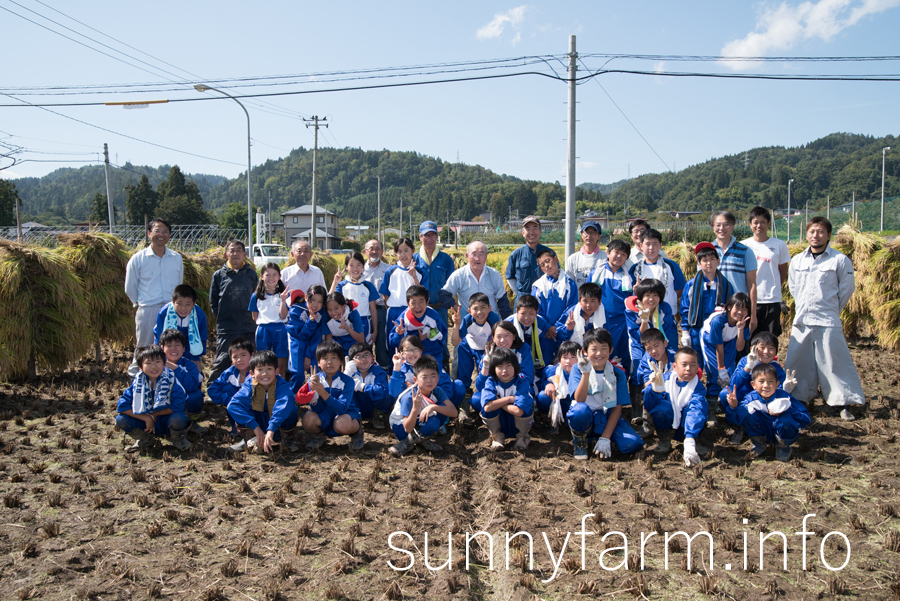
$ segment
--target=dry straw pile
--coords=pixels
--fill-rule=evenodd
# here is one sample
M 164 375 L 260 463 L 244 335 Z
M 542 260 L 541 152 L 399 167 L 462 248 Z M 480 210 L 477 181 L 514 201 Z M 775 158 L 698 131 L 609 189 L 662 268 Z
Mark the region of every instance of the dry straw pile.
M 22 378 L 34 372 L 35 367 L 57 370 L 82 357 L 90 347 L 92 338 L 89 319 L 84 319 L 88 312 L 83 283 L 61 253 L 57 250 L 0 240 L 0 304 L 4 311 L 4 318 L 0 320 L 0 375 L 10 379 Z

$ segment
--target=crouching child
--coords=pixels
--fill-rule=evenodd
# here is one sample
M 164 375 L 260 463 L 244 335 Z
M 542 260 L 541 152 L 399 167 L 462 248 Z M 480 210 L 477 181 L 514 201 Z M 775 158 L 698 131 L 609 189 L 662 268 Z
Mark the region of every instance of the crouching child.
M 129 387 L 124 391 L 117 404 L 116 426 L 136 441 L 125 452 L 133 452 L 152 447 L 156 441 L 156 437 L 168 437 L 173 446 L 180 451 L 187 451 L 191 446 L 186 437 L 188 432 L 189 420 L 185 412 L 186 395 L 172 370 L 166 367 L 165 353 L 158 344 L 137 349 L 136 358 L 140 370 Z
M 255 352 L 250 361 L 249 368 L 252 375 L 245 380 L 241 388 L 232 398 L 227 407 L 228 412 L 241 428 L 244 440 L 228 448 L 233 452 L 250 451 L 257 448 L 267 453 L 272 451 L 275 443 L 280 441 L 284 450 L 295 452 L 298 448 L 294 438 L 295 429 L 298 421 L 298 409 L 292 398 L 290 385 L 278 373 L 279 359 L 272 350 Z
M 250 371 L 250 362 L 255 350 L 254 342 L 246 338 L 236 338 L 229 346 L 229 353 L 231 360 L 231 366 L 227 369 L 214 381 L 208 385 L 207 392 L 210 399 L 214 404 L 225 407 L 231 427 L 231 436 L 236 439 L 240 435 L 233 417 L 227 411 L 227 405 L 244 384 Z
M 400 395 L 390 416 L 391 429 L 399 441 L 389 449 L 389 453 L 397 457 L 405 455 L 417 445 L 428 451 L 439 451 L 443 448 L 432 440 L 446 424 L 448 420 L 457 416 L 458 410 L 438 384 L 440 379 L 439 365 L 436 359 L 428 355 L 421 355 L 413 365 L 414 383 Z
M 658 436 L 658 445 L 652 450 L 657 453 L 667 453 L 671 451 L 673 438 L 683 441 L 683 457 L 687 467 L 701 464 L 696 442 L 705 425 L 708 409 L 706 398 L 706 391 L 698 376 L 699 360 L 697 352 L 690 347 L 682 347 L 676 353 L 672 370 L 665 374 L 661 365 L 651 364 L 652 373 L 649 379 L 650 386 L 644 389 L 643 396 L 644 406 L 649 413 Z
M 778 373 L 774 364 L 758 363 L 750 373 L 752 390 L 736 408 L 742 427 L 750 437 L 753 447 L 753 452 L 758 456 L 764 455 L 768 444 L 776 444 L 776 460 L 784 462 L 788 461 L 792 454 L 791 446 L 799 437 L 800 431 L 811 423 L 811 418 L 807 408 L 803 404 L 779 387 Z M 732 407 L 739 402 L 732 390 L 728 397 L 728 402 Z
M 384 370 L 376 364 L 371 345 L 363 343 L 356 343 L 349 350 L 349 360 L 344 369 L 344 373 L 354 379 L 354 397 L 363 419 L 371 419 L 372 427 L 377 430 L 384 430 L 386 417 L 393 407 L 394 403 L 393 399 L 388 393 L 388 379 Z
M 614 367 L 609 360 L 613 347 L 612 336 L 604 329 L 593 329 L 584 334 L 584 345 L 577 357 L 577 368 L 571 370 L 569 389 L 573 391 L 573 402 L 566 416 L 572 434 L 575 460 L 584 460 L 588 459 L 588 446 L 594 437 L 599 437 L 593 450 L 599 458 L 607 459 L 612 456 L 611 442 L 624 454 L 634 453 L 643 447 L 643 442 L 627 421 L 621 418 L 622 405 L 631 405 L 628 384 L 628 377 L 621 368 Z
M 560 345 L 557 354 L 557 363 L 544 368 L 539 388 L 540 392 L 536 396 L 536 411 L 550 418 L 550 432 L 554 434 L 558 433 L 559 426 L 565 423 L 565 417 L 569 410 L 572 402 L 571 392 L 569 388 L 570 373 L 577 362 L 577 354 L 582 348 L 577 342 L 567 341 Z
M 163 348 L 166 358 L 166 367 L 173 371 L 177 380 L 182 386 L 186 394 L 185 411 L 191 421 L 190 432 L 200 435 L 207 433 L 207 428 L 200 425 L 199 420 L 201 419 L 204 402 L 204 394 L 201 388 L 203 376 L 192 359 L 186 356 L 185 351 L 187 340 L 186 336 L 178 329 L 172 328 L 163 332 L 159 339 L 159 345 Z
M 310 376 L 308 383 L 301 388 L 297 394 L 298 403 L 309 403 L 310 410 L 303 414 L 302 421 L 303 429 L 312 437 L 306 448 L 310 450 L 317 450 L 330 438 L 346 435 L 351 436 L 350 448 L 356 452 L 364 447 L 364 436 L 362 428 L 360 412 L 354 397 L 355 380 L 342 372 L 344 365 L 344 351 L 340 344 L 333 340 L 324 340 L 316 350 L 316 360 L 319 371 Z
M 520 373 L 519 362 L 514 350 L 507 348 L 499 348 L 484 357 L 483 363 L 488 365 L 489 376 L 484 384 L 481 399 L 481 416 L 491 435 L 490 450 L 495 451 L 503 449 L 507 437 L 516 436 L 515 448 L 520 451 L 525 451 L 530 441 L 530 432 L 533 421 L 533 408 L 532 383 L 525 375 Z

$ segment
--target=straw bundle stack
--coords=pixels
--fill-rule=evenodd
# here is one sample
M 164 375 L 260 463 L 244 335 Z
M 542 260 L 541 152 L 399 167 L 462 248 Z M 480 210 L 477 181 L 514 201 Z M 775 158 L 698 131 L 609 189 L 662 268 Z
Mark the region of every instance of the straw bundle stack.
M 70 265 L 58 251 L 2 240 L 0 244 L 0 304 L 6 313 L 0 323 L 0 344 L 4 345 L 0 357 L 0 376 L 7 378 L 20 378 L 33 374 L 36 366 L 59 370 L 81 357 L 89 349 L 92 339 L 88 321 L 84 317 L 88 311 L 82 282 L 73 272 Z
M 869 273 L 876 275 L 870 279 L 868 291 L 869 303 L 872 316 L 877 323 L 877 336 L 880 344 L 883 348 L 896 351 L 900 349 L 900 242 L 894 241 L 886 244 L 872 255 L 868 267 Z
M 340 267 L 344 265 L 344 256 L 336 256 L 316 250 L 313 253 L 310 263 L 322 270 L 323 276 L 326 283 L 326 287 L 330 287 L 334 277 L 337 273 Z
M 215 317 L 212 312 L 209 300 L 209 292 L 213 274 L 225 263 L 224 252 L 220 249 L 215 249 L 196 255 L 188 255 L 180 252 L 183 262 L 183 283 L 192 286 L 197 294 L 197 304 L 207 316 L 209 332 L 215 331 Z
M 695 276 L 697 272 L 697 261 L 693 246 L 686 242 L 679 242 L 666 247 L 665 251 L 668 258 L 676 262 L 681 268 L 684 274 L 685 278 L 689 280 Z
M 841 314 L 845 336 L 850 337 L 856 337 L 867 332 L 872 323 L 870 305 L 870 290 L 873 284 L 879 279 L 880 275 L 871 269 L 871 259 L 882 247 L 884 240 L 872 234 L 861 232 L 851 225 L 847 224 L 840 228 L 833 238 L 831 244 L 835 248 L 850 258 L 854 266 L 855 278 L 855 292 Z
M 125 272 L 130 254 L 121 240 L 109 234 L 99 233 L 58 234 L 58 251 L 66 262 L 83 283 L 85 301 L 87 305 L 89 326 L 93 331 L 94 341 L 104 339 L 114 343 L 126 344 L 133 342 L 134 328 L 132 305 L 124 290 Z

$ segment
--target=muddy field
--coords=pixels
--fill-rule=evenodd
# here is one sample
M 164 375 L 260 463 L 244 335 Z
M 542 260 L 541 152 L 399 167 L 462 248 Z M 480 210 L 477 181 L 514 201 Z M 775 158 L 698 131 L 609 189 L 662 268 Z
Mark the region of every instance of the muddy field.
M 43 378 L 34 385 L 0 385 L 0 599 L 360 599 L 502 599 L 650 598 L 655 599 L 814 599 L 844 596 L 865 599 L 900 599 L 900 440 L 898 358 L 862 341 L 853 351 L 871 403 L 860 420 L 845 424 L 819 399 L 812 409 L 814 421 L 789 464 L 776 463 L 773 450 L 761 461 L 748 458 L 749 444 L 730 446 L 728 428 L 705 433 L 701 440 L 711 448 L 700 469 L 686 470 L 677 449 L 666 459 L 643 453 L 629 460 L 574 462 L 569 441 L 538 429 L 526 454 L 486 452 L 486 429 L 450 430 L 442 454 L 430 456 L 419 450 L 399 461 L 385 452 L 393 440 L 386 432 L 368 432 L 365 452 L 351 455 L 340 438 L 315 453 L 229 456 L 224 410 L 207 405 L 210 432 L 183 455 L 164 442 L 146 454 L 125 457 L 123 434 L 114 428 L 115 402 L 128 379 L 108 374 L 125 372 L 126 353 L 106 351 L 100 367 L 87 362 L 55 379 Z M 783 531 L 788 545 L 787 569 L 783 569 L 780 535 L 769 536 L 760 566 L 759 536 Z M 706 535 L 694 537 L 689 570 L 686 536 L 708 531 L 715 544 L 712 571 Z M 525 533 L 506 544 L 506 533 L 526 532 L 533 538 L 533 568 Z M 582 517 L 587 513 L 585 543 L 582 565 Z M 664 535 L 670 534 L 667 569 Z M 428 565 L 423 556 L 428 532 Z M 448 536 L 453 538 L 448 564 Z

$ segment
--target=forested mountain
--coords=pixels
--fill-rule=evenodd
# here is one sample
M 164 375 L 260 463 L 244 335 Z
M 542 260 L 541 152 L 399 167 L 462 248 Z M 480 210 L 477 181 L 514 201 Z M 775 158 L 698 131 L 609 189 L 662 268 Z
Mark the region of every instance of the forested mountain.
M 90 214 L 95 193 L 106 194 L 106 183 L 103 165 L 93 165 L 80 168 L 60 168 L 41 178 L 29 177 L 12 180 L 22 201 L 23 213 L 46 224 L 87 220 Z M 157 167 L 137 166 L 126 163 L 123 168 L 110 168 L 111 182 L 119 215 L 125 215 L 124 206 L 127 186 L 138 184 L 142 175 L 146 175 L 153 186 L 167 181 L 172 166 L 166 165 Z M 186 174 L 186 179 L 194 181 L 202 196 L 206 196 L 216 186 L 228 180 L 225 176 L 202 174 Z
M 788 181 L 794 179 L 791 189 L 792 205 L 799 206 L 809 201 L 810 208 L 824 208 L 828 195 L 833 205 L 847 203 L 855 190 L 858 199 L 880 198 L 882 171 L 882 147 L 890 146 L 899 150 L 896 138 L 892 134 L 881 138 L 852 134 L 836 133 L 796 148 L 772 147 L 756 148 L 743 153 L 711 160 L 675 173 L 650 174 L 631 179 L 605 198 L 621 208 L 627 201 L 630 215 L 659 209 L 706 211 L 722 207 L 739 209 L 760 205 L 776 208 L 786 208 Z M 900 195 L 900 159 L 893 150 L 886 154 L 886 173 L 885 192 L 887 196 Z
M 616 182 L 608 184 L 593 183 L 587 182 L 578 185 L 580 187 L 592 191 L 597 191 L 604 195 L 609 195 L 630 180 L 628 179 L 623 179 Z

